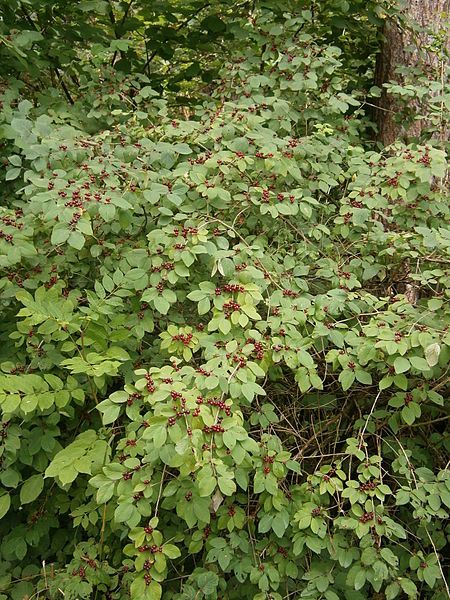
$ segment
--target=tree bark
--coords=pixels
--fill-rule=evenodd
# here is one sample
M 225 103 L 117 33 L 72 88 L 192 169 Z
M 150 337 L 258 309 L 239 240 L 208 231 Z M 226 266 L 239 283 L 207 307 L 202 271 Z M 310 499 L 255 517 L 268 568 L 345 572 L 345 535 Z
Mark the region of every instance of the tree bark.
M 400 67 L 406 67 L 417 70 L 418 75 L 424 73 L 432 79 L 442 81 L 442 87 L 450 53 L 449 17 L 450 9 L 450 0 L 407 0 L 405 8 L 402 12 L 402 26 L 391 20 L 387 20 L 384 27 L 384 40 L 376 65 L 376 83 L 383 91 L 375 114 L 378 127 L 378 138 L 385 145 L 389 145 L 400 139 L 408 142 L 413 138 L 420 138 L 427 121 L 423 119 L 406 120 L 402 123 L 395 118 L 400 108 L 395 98 L 386 91 L 382 84 L 390 82 L 403 83 L 402 76 L 396 71 Z M 416 305 L 421 291 L 415 283 L 408 281 L 405 286 L 404 295 L 411 305 Z M 434 52 L 428 49 L 438 33 L 442 34 L 443 30 L 446 36 L 443 43 L 447 52 Z M 411 100 L 408 107 L 418 115 L 426 116 L 427 106 L 417 100 Z M 449 141 L 450 128 L 442 120 L 441 129 L 433 136 Z M 407 260 L 403 266 L 406 279 L 410 270 Z
M 426 50 L 426 46 L 432 42 L 435 34 L 443 30 L 446 32 L 446 48 L 450 52 L 449 18 L 450 10 L 450 0 L 407 0 L 407 5 L 403 12 L 406 21 L 418 23 L 422 30 L 416 31 L 402 27 L 390 20 L 386 21 L 384 28 L 384 41 L 377 61 L 376 74 L 376 84 L 381 88 L 385 82 L 394 82 L 401 83 L 401 77 L 396 73 L 396 69 L 401 66 L 416 67 L 427 73 L 443 73 L 445 65 L 438 54 Z M 424 125 L 424 121 L 418 120 L 407 126 L 396 123 L 395 114 L 398 108 L 394 99 L 383 89 L 376 113 L 376 117 L 379 133 L 379 138 L 386 146 L 401 138 L 408 138 L 419 137 Z M 441 137 L 449 140 L 449 132 L 448 127 Z M 418 110 L 419 106 L 418 102 L 411 102 L 411 108 Z

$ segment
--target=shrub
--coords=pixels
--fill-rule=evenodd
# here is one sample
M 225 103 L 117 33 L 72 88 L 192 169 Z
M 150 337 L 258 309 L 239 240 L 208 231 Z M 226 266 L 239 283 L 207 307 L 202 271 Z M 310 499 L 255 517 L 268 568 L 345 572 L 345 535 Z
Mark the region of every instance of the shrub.
M 213 98 L 183 117 L 155 94 L 144 77 L 136 78 L 132 111 L 117 100 L 130 83 L 120 74 L 112 97 L 99 101 L 91 118 L 107 121 L 107 128 L 88 134 L 75 118 L 83 100 L 66 116 L 36 107 L 11 87 L 5 94 L 2 130 L 7 163 L 0 243 L 2 306 L 0 477 L 0 590 L 13 599 L 43 594 L 48 597 L 166 599 L 398 598 L 446 598 L 442 561 L 450 496 L 444 402 L 449 354 L 448 273 L 449 232 L 445 150 L 436 143 L 378 148 L 366 143 L 365 93 L 355 90 L 340 49 L 312 36 L 308 10 L 278 22 L 268 10 L 241 27 L 246 46 L 227 68 Z

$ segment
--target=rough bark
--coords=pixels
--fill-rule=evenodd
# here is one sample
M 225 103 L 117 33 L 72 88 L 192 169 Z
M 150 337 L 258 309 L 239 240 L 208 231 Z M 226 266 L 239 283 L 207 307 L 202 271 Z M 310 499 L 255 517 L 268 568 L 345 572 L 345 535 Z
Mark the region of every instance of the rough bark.
M 401 26 L 392 21 L 387 21 L 384 28 L 384 42 L 377 60 L 376 77 L 376 84 L 383 89 L 376 113 L 379 140 L 385 145 L 389 145 L 400 139 L 408 141 L 412 138 L 418 138 L 426 124 L 423 120 L 415 120 L 411 123 L 398 123 L 395 118 L 398 107 L 395 99 L 383 88 L 383 84 L 389 82 L 403 83 L 396 69 L 402 66 L 417 68 L 431 76 L 443 77 L 445 64 L 441 56 L 425 49 L 433 40 L 434 35 L 444 29 L 447 35 L 445 46 L 450 54 L 450 32 L 449 28 L 450 0 L 408 0 L 404 11 L 405 23 L 417 23 L 421 29 Z M 406 299 L 413 305 L 417 304 L 420 294 L 420 288 L 408 278 L 410 267 L 408 261 L 402 266 L 406 281 L 404 292 Z M 415 100 L 409 104 L 415 113 L 422 115 L 426 114 L 426 106 L 422 106 Z M 442 141 L 450 139 L 450 128 L 443 126 L 438 134 Z
M 420 67 L 428 72 L 441 69 L 440 58 L 433 52 L 423 52 L 426 45 L 432 40 L 433 34 L 445 28 L 447 32 L 447 48 L 450 52 L 449 16 L 450 12 L 450 0 L 408 0 L 404 13 L 407 21 L 416 21 L 425 31 L 416 32 L 399 26 L 392 21 L 387 21 L 384 28 L 384 42 L 377 61 L 376 82 L 380 88 L 385 83 L 392 81 L 401 82 L 396 70 L 400 66 Z M 379 104 L 379 108 L 376 112 L 379 132 L 379 138 L 385 145 L 393 143 L 396 139 L 418 137 L 425 124 L 419 120 L 406 128 L 396 123 L 394 118 L 397 107 L 393 98 L 383 90 Z M 449 140 L 449 129 L 442 136 Z

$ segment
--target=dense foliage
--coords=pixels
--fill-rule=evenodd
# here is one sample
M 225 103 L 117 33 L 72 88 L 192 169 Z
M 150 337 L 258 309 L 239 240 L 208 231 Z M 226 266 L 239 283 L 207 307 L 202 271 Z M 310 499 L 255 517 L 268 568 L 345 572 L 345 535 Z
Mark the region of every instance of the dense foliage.
M 448 118 L 450 92 L 444 71 L 411 76 L 390 89 L 402 100 L 414 94 L 433 109 L 423 138 L 385 148 L 373 141 L 372 107 L 380 90 L 371 86 L 379 27 L 392 7 L 382 2 L 242 3 L 55 2 L 1 1 L 0 49 L 2 85 L 0 133 L 4 163 L 0 213 L 1 320 L 0 331 L 0 598 L 233 600 L 448 598 L 444 575 L 450 501 L 446 396 L 450 347 L 448 296 L 450 235 L 445 143 L 434 134 Z M 399 118 L 411 118 L 410 106 Z

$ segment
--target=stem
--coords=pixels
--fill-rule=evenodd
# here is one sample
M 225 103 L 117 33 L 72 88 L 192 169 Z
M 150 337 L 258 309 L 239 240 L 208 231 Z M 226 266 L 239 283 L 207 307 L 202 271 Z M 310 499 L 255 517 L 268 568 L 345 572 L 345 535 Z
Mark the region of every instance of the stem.
M 130 1 L 126 7 L 122 18 L 117 26 L 114 15 L 111 5 L 110 4 L 109 13 L 110 19 L 114 29 L 114 34 L 116 39 L 119 39 L 120 30 L 125 21 L 127 17 L 134 0 L 130 0 Z M 111 66 L 114 66 L 118 52 L 117 49 L 114 53 L 111 63 Z
M 74 101 L 66 85 L 58 68 L 55 65 L 54 70 L 55 72 L 59 82 L 68 101 L 71 105 L 74 105 Z
M 154 516 L 156 517 L 158 513 L 159 505 L 162 494 L 162 490 L 164 479 L 166 469 L 166 465 L 164 465 L 161 477 L 160 485 L 157 499 L 155 507 Z

